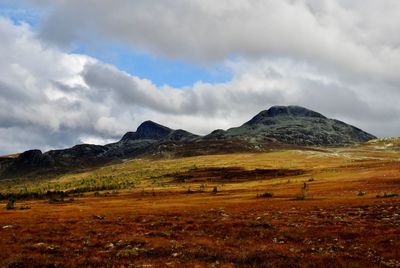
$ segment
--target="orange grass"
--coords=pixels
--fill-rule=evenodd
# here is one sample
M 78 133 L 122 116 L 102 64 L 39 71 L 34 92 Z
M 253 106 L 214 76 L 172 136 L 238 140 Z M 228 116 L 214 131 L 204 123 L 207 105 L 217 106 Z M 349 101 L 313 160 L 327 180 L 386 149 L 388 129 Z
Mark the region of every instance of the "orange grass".
M 90 192 L 70 203 L 50 204 L 46 201 L 17 201 L 16 208 L 26 203 L 30 210 L 0 210 L 0 267 L 41 267 L 45 266 L 70 267 L 248 267 L 400 267 L 400 198 L 376 198 L 377 194 L 388 192 L 400 192 L 400 151 L 375 151 L 369 148 L 349 148 L 344 149 L 331 149 L 325 152 L 305 151 L 286 151 L 257 154 L 237 154 L 152 161 L 148 160 L 138 160 L 83 173 L 64 176 L 56 179 L 66 183 L 88 176 L 109 176 L 123 174 L 127 177 L 137 176 L 137 188 L 121 190 L 117 194 L 105 196 L 103 191 L 98 198 Z M 172 176 L 202 168 L 223 168 L 238 167 L 248 170 L 263 169 L 295 169 L 304 170 L 305 174 L 261 178 L 245 180 L 207 180 L 207 173 L 199 173 L 204 179 L 194 181 L 178 182 Z M 305 181 L 308 186 L 307 198 L 301 201 L 295 199 Z M 273 192 L 273 198 L 256 198 L 263 192 Z M 366 192 L 365 196 L 357 196 L 358 191 Z M 219 190 L 216 194 L 211 193 L 214 186 Z M 163 186 L 153 180 L 164 182 Z M 251 172 L 242 174 L 255 175 Z

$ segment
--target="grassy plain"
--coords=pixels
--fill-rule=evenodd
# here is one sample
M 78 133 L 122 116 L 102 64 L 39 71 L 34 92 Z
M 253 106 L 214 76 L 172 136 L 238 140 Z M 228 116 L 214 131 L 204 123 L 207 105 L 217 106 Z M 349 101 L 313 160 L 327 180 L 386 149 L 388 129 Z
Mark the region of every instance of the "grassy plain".
M 400 152 L 399 148 L 378 144 L 370 144 L 365 146 L 311 150 L 291 150 L 255 153 L 217 155 L 158 160 L 138 159 L 83 172 L 33 180 L 5 181 L 0 183 L 0 194 L 29 192 L 66 191 L 78 193 L 56 203 L 45 200 L 17 200 L 15 210 L 0 209 L 0 266 L 9 267 L 113 267 L 314 267 L 400 267 L 400 198 L 390 194 L 400 193 Z M 271 192 L 272 197 L 256 197 Z M 31 209 L 17 209 L 23 205 Z M 97 186 L 105 186 L 100 191 Z

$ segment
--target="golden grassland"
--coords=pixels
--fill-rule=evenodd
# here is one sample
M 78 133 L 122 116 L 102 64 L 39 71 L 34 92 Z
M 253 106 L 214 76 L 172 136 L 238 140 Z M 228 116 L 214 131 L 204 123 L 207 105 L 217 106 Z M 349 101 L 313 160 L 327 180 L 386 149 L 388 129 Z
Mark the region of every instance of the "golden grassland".
M 39 267 L 48 266 L 67 267 L 98 266 L 154 267 L 400 267 L 400 198 L 393 194 L 400 193 L 400 151 L 395 148 L 369 144 L 365 146 L 311 150 L 288 150 L 267 152 L 202 156 L 162 160 L 138 159 L 83 172 L 33 180 L 5 181 L 0 184 L 2 194 L 53 190 L 64 191 L 83 190 L 59 202 L 49 202 L 45 200 L 17 200 L 15 210 L 0 210 L 0 265 L 7 267 Z M 88 191 L 98 186 L 104 186 L 104 190 Z M 273 197 L 256 197 L 269 192 Z M 377 195 L 388 197 L 377 199 Z M 28 209 L 20 210 L 21 205 Z

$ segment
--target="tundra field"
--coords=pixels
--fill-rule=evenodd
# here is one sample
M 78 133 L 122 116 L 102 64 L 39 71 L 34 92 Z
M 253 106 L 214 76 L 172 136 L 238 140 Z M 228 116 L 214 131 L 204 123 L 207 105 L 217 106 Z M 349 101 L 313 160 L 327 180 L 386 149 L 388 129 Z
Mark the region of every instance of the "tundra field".
M 371 142 L 366 145 L 341 148 L 317 148 L 306 150 L 288 150 L 265 152 L 201 156 L 162 160 L 138 159 L 83 172 L 54 176 L 1 181 L 0 186 L 2 201 L 0 213 L 0 267 L 400 267 L 400 151 L 398 145 L 386 142 L 378 143 Z

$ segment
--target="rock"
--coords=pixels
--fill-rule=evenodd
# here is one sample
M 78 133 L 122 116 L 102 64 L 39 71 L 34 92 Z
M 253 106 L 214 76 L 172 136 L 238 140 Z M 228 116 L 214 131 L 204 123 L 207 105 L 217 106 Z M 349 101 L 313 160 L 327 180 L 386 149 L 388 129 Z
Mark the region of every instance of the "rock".
M 38 242 L 40 243 L 35 243 L 33 246 L 33 247 L 38 248 L 46 248 L 47 244 L 42 242 Z
M 54 160 L 51 156 L 47 154 L 43 154 L 40 150 L 29 150 L 22 153 L 16 158 L 12 164 L 8 169 L 8 171 L 12 171 L 21 172 L 21 171 L 33 169 L 38 168 L 45 168 L 50 167 L 54 165 Z
M 106 244 L 105 247 L 107 249 L 113 249 L 115 247 L 113 243 L 109 242 L 111 243 Z

